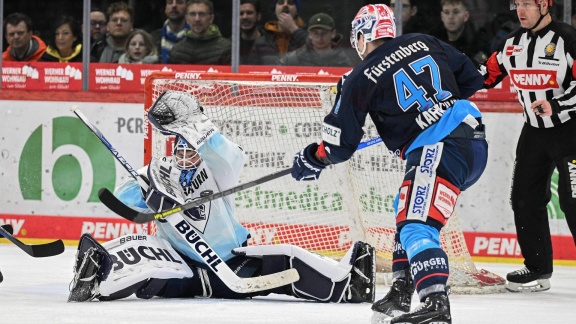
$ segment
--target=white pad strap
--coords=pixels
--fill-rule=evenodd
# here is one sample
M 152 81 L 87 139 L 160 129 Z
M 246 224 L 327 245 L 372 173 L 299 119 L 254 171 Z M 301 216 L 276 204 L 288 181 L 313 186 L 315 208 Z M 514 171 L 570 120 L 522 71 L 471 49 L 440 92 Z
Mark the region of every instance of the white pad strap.
M 340 262 L 334 260 L 308 251 L 297 246 L 282 244 L 274 245 L 251 246 L 232 249 L 235 254 L 244 254 L 251 257 L 260 257 L 270 255 L 284 255 L 293 258 L 297 258 L 311 267 L 326 277 L 330 278 L 335 282 L 339 282 L 346 278 L 351 272 L 353 263 L 351 260 L 354 244 L 352 246 L 347 252 Z
M 113 269 L 106 279 L 100 283 L 99 291 L 102 296 L 109 296 L 114 293 L 127 288 L 139 282 L 152 278 L 156 279 L 189 278 L 193 277 L 193 273 L 186 263 L 170 245 L 168 242 L 159 237 L 146 235 L 127 235 L 107 242 L 101 245 L 108 251 L 113 261 Z

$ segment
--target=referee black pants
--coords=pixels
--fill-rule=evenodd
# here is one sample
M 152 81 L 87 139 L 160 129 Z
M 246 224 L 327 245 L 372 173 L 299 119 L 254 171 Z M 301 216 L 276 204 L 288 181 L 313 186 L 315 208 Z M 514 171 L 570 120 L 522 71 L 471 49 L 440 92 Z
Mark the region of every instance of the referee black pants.
M 532 270 L 539 270 L 545 273 L 553 273 L 553 255 L 548 214 L 546 207 L 551 198 L 551 177 L 555 168 L 559 171 L 558 191 L 560 206 L 565 215 L 572 236 L 576 238 L 576 119 L 573 118 L 562 125 L 551 128 L 537 128 L 524 124 L 517 146 L 511 194 L 511 203 L 513 210 L 518 241 L 527 267 Z

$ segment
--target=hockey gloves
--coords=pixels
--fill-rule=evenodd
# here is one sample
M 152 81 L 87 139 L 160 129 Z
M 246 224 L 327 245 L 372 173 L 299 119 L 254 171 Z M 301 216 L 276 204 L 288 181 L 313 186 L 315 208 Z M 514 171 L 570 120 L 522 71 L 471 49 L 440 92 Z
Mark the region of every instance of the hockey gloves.
M 185 92 L 169 90 L 161 94 L 148 112 L 148 118 L 153 125 L 165 134 L 177 135 L 183 138 L 196 149 L 200 147 L 210 139 L 216 133 L 217 128 L 203 112 L 203 109 L 196 97 Z
M 326 167 L 322 162 L 318 161 L 314 155 L 318 148 L 318 143 L 312 143 L 306 147 L 301 151 L 295 155 L 291 174 L 293 178 L 299 181 L 309 181 L 318 179 L 322 170 Z

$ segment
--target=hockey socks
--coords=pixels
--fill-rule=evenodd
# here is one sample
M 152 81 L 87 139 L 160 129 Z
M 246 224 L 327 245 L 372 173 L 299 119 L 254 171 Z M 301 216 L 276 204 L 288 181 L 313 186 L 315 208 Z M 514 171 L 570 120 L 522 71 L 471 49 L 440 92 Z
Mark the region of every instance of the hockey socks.
M 410 261 L 410 269 L 414 282 L 415 288 L 417 289 L 420 300 L 424 301 L 427 296 L 434 293 L 444 293 L 449 274 L 448 258 L 445 252 L 439 248 L 430 248 L 432 249 L 427 249 L 413 256 Z
M 393 262 L 392 266 L 393 278 L 394 280 L 401 279 L 405 278 L 405 269 L 409 268 L 408 256 L 402 245 L 400 241 L 400 235 L 397 231 L 394 238 Z

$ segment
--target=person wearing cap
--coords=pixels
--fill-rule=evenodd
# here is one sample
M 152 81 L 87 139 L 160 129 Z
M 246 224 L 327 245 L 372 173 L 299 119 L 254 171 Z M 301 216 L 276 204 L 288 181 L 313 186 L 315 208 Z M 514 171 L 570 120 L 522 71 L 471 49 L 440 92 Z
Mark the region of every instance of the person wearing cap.
M 331 66 L 352 67 L 354 63 L 349 56 L 348 57 L 340 46 L 343 36 L 336 31 L 334 21 L 332 17 L 325 13 L 318 13 L 311 18 L 308 25 L 308 40 L 305 46 L 290 52 L 279 61 L 280 65 L 303 66 Z
M 255 58 L 253 64 L 258 65 L 278 65 L 280 59 L 289 52 L 297 49 L 305 45 L 308 36 L 308 32 L 305 28 L 305 22 L 299 17 L 300 5 L 300 0 L 274 0 L 274 8 L 277 20 L 269 21 L 264 26 L 264 34 L 254 42 L 251 53 L 251 56 Z

